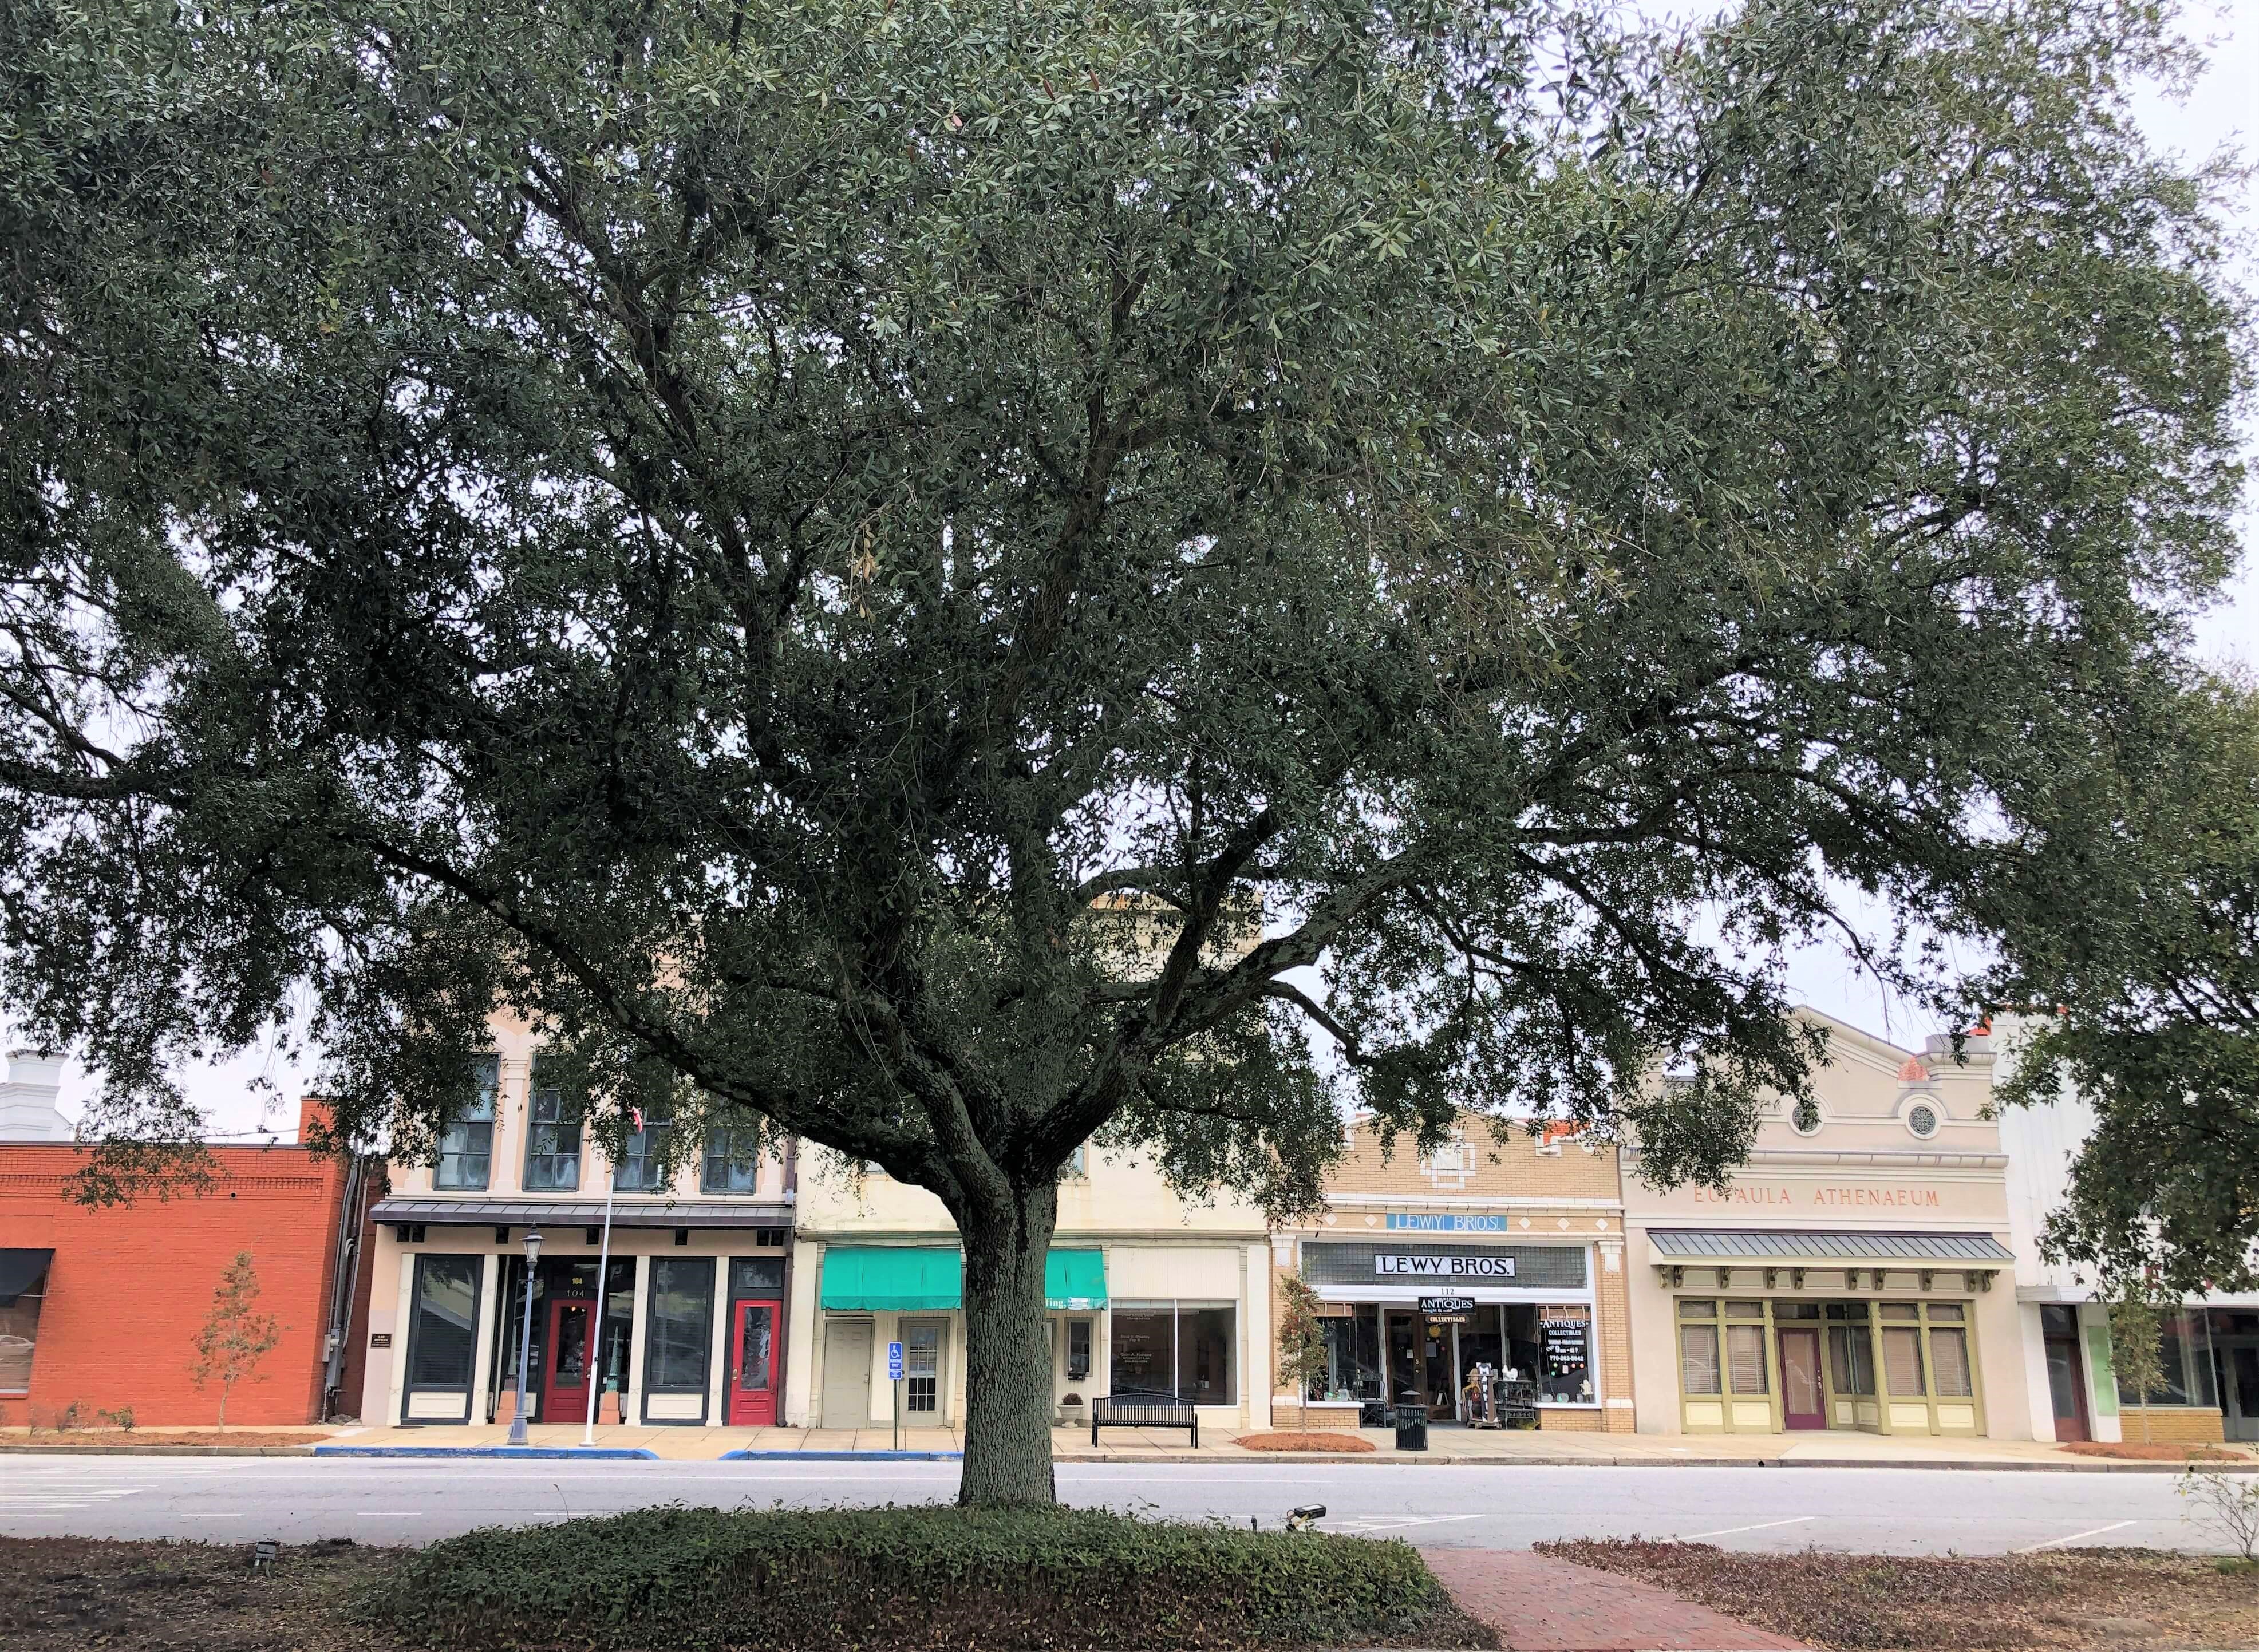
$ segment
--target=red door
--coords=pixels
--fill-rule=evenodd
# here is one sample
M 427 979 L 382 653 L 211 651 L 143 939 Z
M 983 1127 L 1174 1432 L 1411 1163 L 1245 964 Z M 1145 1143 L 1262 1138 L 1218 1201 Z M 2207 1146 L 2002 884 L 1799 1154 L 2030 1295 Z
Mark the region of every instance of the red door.
M 732 1426 L 765 1427 L 775 1424 L 780 1303 L 772 1301 L 742 1301 L 737 1304 L 729 1373 L 728 1423 Z
M 1778 1334 L 1784 1422 L 1788 1429 L 1823 1429 L 1826 1426 L 1825 1397 L 1821 1369 L 1821 1339 L 1817 1328 L 1781 1329 Z
M 592 1300 L 559 1300 L 550 1307 L 538 1417 L 546 1423 L 580 1423 L 586 1418 L 592 1349 L 592 1330 L 595 1303 Z

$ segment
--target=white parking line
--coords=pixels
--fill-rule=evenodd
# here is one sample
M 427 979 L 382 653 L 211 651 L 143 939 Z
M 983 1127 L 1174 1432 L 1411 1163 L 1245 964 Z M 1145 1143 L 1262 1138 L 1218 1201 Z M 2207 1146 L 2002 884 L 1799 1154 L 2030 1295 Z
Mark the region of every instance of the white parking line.
M 1774 1528 L 1793 1524 L 1808 1522 L 1819 1517 L 1814 1516 L 1802 1516 L 1769 1522 L 1724 1528 L 1692 1535 L 1680 1540 L 1689 1542 L 1716 1536 Z
M 2073 1534 L 2070 1535 L 2031 1545 L 2011 1551 L 2014 1554 L 2027 1554 L 2072 1542 L 2135 1524 L 2131 1519 Z

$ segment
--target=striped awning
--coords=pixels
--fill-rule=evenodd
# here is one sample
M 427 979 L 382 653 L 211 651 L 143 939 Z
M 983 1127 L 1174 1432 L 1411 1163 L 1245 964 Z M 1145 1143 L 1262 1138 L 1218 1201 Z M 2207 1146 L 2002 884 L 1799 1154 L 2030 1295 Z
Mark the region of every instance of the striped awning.
M 2000 1264 L 2013 1263 L 2013 1254 L 1988 1234 L 1892 1231 L 1851 1232 L 1823 1230 L 1678 1230 L 1650 1228 L 1647 1235 L 1657 1264 L 1827 1264 L 1846 1262 L 1882 1265 Z

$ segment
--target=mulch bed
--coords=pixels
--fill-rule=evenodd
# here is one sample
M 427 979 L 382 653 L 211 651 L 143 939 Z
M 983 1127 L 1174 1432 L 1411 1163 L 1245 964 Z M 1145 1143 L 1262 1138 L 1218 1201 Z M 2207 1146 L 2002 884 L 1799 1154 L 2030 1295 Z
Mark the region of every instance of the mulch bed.
M 2061 1449 L 2068 1454 L 2120 1460 L 2177 1462 L 2187 1461 L 2212 1461 L 2251 1462 L 2250 1455 L 2216 1444 L 2199 1442 L 2083 1442 L 2064 1444 Z
M 2072 1652 L 2164 1652 L 2164 1648 L 2259 1647 L 2259 1577 L 2226 1574 L 2210 1559 L 2147 1550 L 2094 1549 L 2000 1557 L 1909 1558 L 1810 1550 L 1792 1554 L 1728 1551 L 1707 1544 L 1632 1541 L 1564 1540 L 1535 1545 L 1544 1555 L 1640 1578 L 1749 1623 L 1834 1652 L 1866 1652 L 1871 1648 L 1919 1648 L 1922 1652 L 2022 1652 L 2030 1648 Z
M 406 1652 L 401 1641 L 346 1614 L 346 1598 L 354 1584 L 393 1563 L 399 1551 L 357 1546 L 343 1540 L 284 1549 L 270 1576 L 251 1571 L 251 1547 L 56 1538 L 0 1538 L 0 1641 L 11 1652 Z
M 1264 1451 L 1307 1451 L 1368 1453 L 1376 1449 L 1372 1442 L 1356 1435 L 1333 1431 L 1288 1431 L 1258 1433 L 1239 1436 L 1232 1442 L 1247 1449 Z

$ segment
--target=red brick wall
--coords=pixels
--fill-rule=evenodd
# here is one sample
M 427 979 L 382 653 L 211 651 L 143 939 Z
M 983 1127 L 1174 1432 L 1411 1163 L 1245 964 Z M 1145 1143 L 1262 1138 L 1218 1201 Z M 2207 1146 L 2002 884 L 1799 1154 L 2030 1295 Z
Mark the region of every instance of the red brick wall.
M 75 1400 L 86 1426 L 99 1426 L 94 1412 L 131 1406 L 138 1427 L 212 1424 L 218 1411 L 218 1391 L 199 1393 L 192 1385 L 193 1341 L 210 1313 L 215 1285 L 238 1250 L 252 1252 L 262 1291 L 256 1308 L 281 1320 L 282 1340 L 228 1399 L 229 1427 L 318 1421 L 329 1287 L 344 1167 L 296 1146 L 213 1148 L 217 1173 L 206 1192 L 90 1210 L 65 1198 L 66 1183 L 83 1160 L 75 1145 L 0 1143 L 0 1247 L 52 1249 L 29 1396 L 0 1397 L 0 1427 L 47 1426 Z

